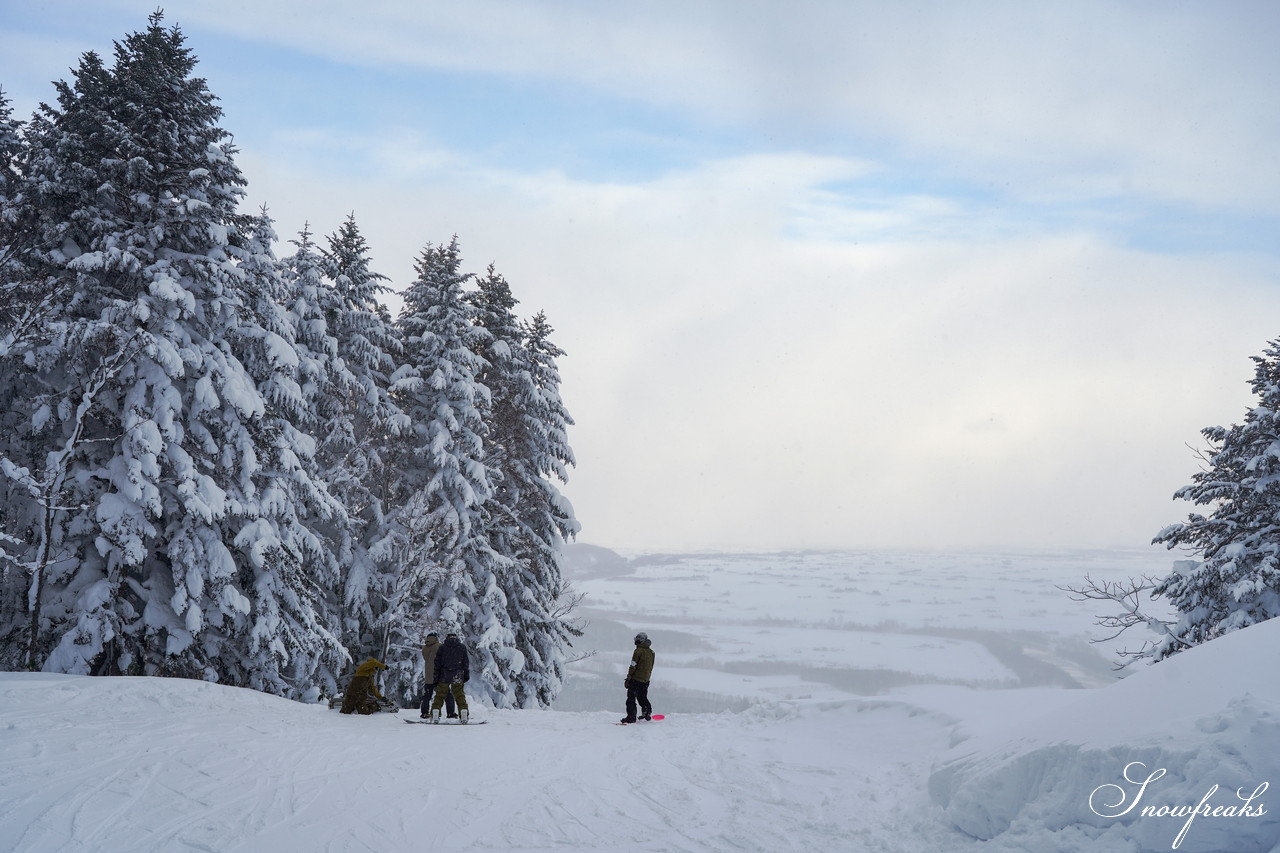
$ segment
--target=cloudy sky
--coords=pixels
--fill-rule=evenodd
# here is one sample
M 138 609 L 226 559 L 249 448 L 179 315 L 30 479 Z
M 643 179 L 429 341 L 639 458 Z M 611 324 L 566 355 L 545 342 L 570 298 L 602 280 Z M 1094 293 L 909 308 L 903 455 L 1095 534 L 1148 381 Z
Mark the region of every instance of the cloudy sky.
M 581 541 L 621 548 L 1140 546 L 1191 509 L 1170 497 L 1196 470 L 1201 427 L 1239 421 L 1250 401 L 1251 358 L 1280 333 L 1280 51 L 1280 7 L 1268 2 L 757 2 L 750 0 L 633 3 L 382 0 L 173 0 L 160 5 L 184 31 L 236 140 L 253 207 L 267 203 L 286 241 L 307 222 L 326 235 L 351 211 L 372 245 L 376 268 L 404 288 L 419 248 L 458 235 L 469 270 L 496 263 L 529 314 L 545 308 L 568 355 L 561 365 L 578 463 L 567 489 L 584 527 Z M 0 0 L 0 82 L 22 116 L 31 112 L 88 49 L 109 55 L 113 40 L 144 26 L 155 0 Z

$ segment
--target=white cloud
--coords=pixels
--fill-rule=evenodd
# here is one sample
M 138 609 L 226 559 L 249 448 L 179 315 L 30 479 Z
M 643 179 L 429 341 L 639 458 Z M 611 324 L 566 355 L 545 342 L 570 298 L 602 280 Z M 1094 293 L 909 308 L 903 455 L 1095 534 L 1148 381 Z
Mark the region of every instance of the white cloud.
M 1280 114 L 1272 90 L 1280 65 L 1271 37 L 1279 17 L 1267 4 L 1188 4 L 966 2 L 928 5 L 807 2 L 790 4 L 725 2 L 612 5 L 475 0 L 468 3 L 383 2 L 358 6 L 331 0 L 256 3 L 254 15 L 227 14 L 221 6 L 175 2 L 171 18 L 356 64 L 445 69 L 552 80 L 687 114 L 712 124 L 746 127 L 785 146 L 816 134 L 940 164 L 968 180 L 991 183 L 1022 197 L 1141 196 L 1280 213 L 1280 172 L 1274 168 L 1273 141 L 1280 132 Z
M 571 436 L 580 461 L 569 490 L 586 525 L 584 539 L 620 546 L 960 545 L 1053 543 L 1139 545 L 1186 511 L 1168 500 L 1196 468 L 1190 450 L 1202 426 L 1238 419 L 1248 401 L 1249 356 L 1261 350 L 1280 308 L 1274 266 L 1228 256 L 1166 257 L 1118 248 L 1088 234 L 1003 236 L 1000 228 L 971 221 L 966 239 L 921 238 L 938 207 L 913 201 L 889 208 L 864 242 L 827 238 L 820 221 L 826 182 L 871 173 L 866 163 L 800 155 L 736 158 L 644 183 L 590 183 L 554 173 L 508 173 L 453 155 L 425 152 L 408 178 L 337 184 L 291 173 L 283 164 L 246 163 L 254 188 L 261 172 L 289 187 L 287 219 L 306 214 L 324 231 L 354 207 L 384 271 L 407 263 L 422 243 L 458 233 L 471 269 L 496 261 L 529 312 L 545 307 L 569 356 L 563 363 L 566 399 L 579 424 Z M 984 213 L 947 208 L 947 219 Z
M 1275 212 L 1277 172 L 1269 166 L 1277 112 L 1268 89 L 1276 59 L 1242 20 L 1215 7 L 1094 4 L 879 4 L 600 6 L 582 3 L 340 4 L 254 4 L 254 13 L 179 1 L 165 7 L 189 33 L 214 28 L 348 62 L 487 71 L 559 80 L 756 131 L 748 151 L 791 152 L 714 157 L 650 180 L 582 179 L 556 167 L 521 172 L 402 129 L 393 121 L 360 132 L 278 127 L 240 157 L 254 203 L 268 202 L 286 240 L 307 220 L 323 236 L 353 210 L 372 246 L 376 268 L 406 285 L 418 249 L 458 234 L 470 270 L 495 260 L 529 313 L 545 307 L 569 356 L 562 364 L 579 465 L 569 489 L 592 541 L 618 546 L 1140 544 L 1186 511 L 1167 499 L 1194 472 L 1199 427 L 1238 419 L 1248 401 L 1249 356 L 1262 349 L 1280 307 L 1275 259 L 1199 254 L 1172 258 L 1125 248 L 1083 228 L 1059 231 L 895 171 L 861 144 L 995 182 L 1042 203 L 1142 194 Z M 860 143 L 838 157 L 832 134 Z

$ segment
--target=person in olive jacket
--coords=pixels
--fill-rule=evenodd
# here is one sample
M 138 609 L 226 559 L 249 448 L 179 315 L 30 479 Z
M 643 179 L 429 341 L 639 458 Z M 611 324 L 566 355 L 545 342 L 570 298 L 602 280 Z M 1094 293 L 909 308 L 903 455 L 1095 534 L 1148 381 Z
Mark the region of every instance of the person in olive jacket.
M 637 703 L 641 712 L 639 719 L 650 720 L 652 708 L 647 694 L 655 658 L 648 635 L 642 632 L 634 636 L 635 648 L 624 685 L 627 689 L 626 708 L 627 716 L 622 719 L 621 723 L 633 723 L 637 721 Z
M 387 667 L 372 656 L 358 666 L 343 696 L 343 702 L 340 711 L 344 714 L 358 713 L 366 715 L 375 713 L 381 710 L 383 697 L 374 681 L 374 677 L 379 670 Z
M 439 723 L 441 716 L 441 710 L 447 694 L 451 692 L 457 704 L 460 723 L 465 724 L 469 722 L 469 711 L 464 692 L 463 684 L 469 680 L 469 659 L 466 649 L 461 643 L 456 633 L 450 632 L 436 654 L 434 665 L 435 694 L 431 709 L 431 718 L 434 723 Z
M 426 681 L 420 709 L 420 717 L 424 719 L 429 718 L 429 708 L 435 692 L 435 658 L 441 646 L 438 633 L 433 631 L 427 634 L 421 653 L 424 661 L 424 677 Z M 445 695 L 445 707 L 448 718 L 454 718 L 458 716 L 454 698 L 451 692 Z

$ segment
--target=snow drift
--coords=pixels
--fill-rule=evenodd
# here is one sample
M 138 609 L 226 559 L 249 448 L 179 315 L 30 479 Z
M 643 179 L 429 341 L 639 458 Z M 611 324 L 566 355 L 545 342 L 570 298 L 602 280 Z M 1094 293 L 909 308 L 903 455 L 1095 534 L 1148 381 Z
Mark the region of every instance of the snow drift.
M 1141 671 L 1107 688 L 1073 693 L 1074 699 L 1039 717 L 997 734 L 977 734 L 949 750 L 929 779 L 930 795 L 956 827 L 982 840 L 1004 836 L 1007 841 L 1033 834 L 1044 842 L 1046 830 L 1068 849 L 1267 852 L 1280 848 L 1280 806 L 1270 807 L 1280 790 L 1280 682 L 1267 672 L 1280 652 L 1280 620 L 1273 620 L 1220 638 Z

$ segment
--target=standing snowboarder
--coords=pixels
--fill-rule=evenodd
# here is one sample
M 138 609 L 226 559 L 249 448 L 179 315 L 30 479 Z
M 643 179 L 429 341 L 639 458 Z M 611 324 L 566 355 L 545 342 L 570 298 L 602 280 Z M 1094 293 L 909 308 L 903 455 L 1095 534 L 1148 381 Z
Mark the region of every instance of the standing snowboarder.
M 634 637 L 635 647 L 629 669 L 624 684 L 627 689 L 626 708 L 627 716 L 622 719 L 622 723 L 635 723 L 637 719 L 637 702 L 641 713 L 639 719 L 650 720 L 652 708 L 647 695 L 652 671 L 656 657 L 650 647 L 651 643 L 646 633 L 642 632 Z
M 434 697 L 436 685 L 435 678 L 435 660 L 441 645 L 438 632 L 432 631 L 426 637 L 421 653 L 424 661 L 424 677 L 426 682 L 424 688 L 420 711 L 420 717 L 426 720 L 429 716 L 429 708 Z M 447 693 L 445 701 L 445 708 L 448 718 L 454 718 L 458 717 L 455 700 L 452 693 Z
M 433 723 L 439 723 L 441 718 L 441 710 L 447 694 L 451 692 L 457 704 L 461 724 L 467 724 L 469 720 L 469 711 L 464 692 L 463 684 L 469 680 L 469 659 L 467 651 L 460 641 L 456 633 L 450 632 L 436 653 L 434 667 L 435 696 L 431 707 L 431 719 Z

